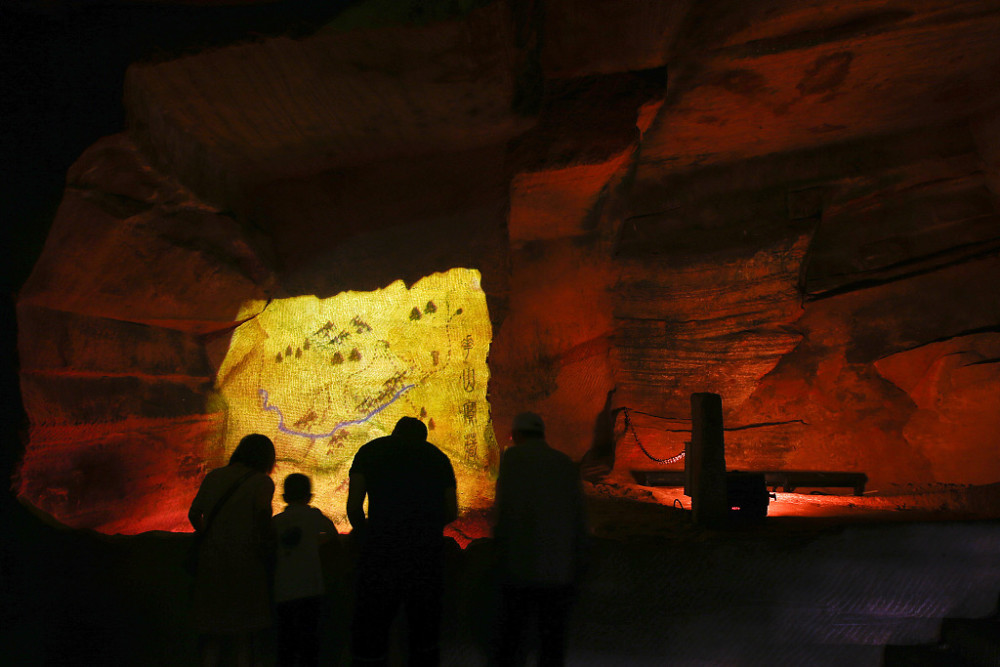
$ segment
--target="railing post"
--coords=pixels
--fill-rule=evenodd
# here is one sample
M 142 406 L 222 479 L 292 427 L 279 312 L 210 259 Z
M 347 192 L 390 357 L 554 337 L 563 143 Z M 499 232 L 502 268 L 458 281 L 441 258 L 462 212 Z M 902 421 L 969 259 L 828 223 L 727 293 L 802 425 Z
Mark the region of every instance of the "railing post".
M 721 396 L 713 393 L 693 393 L 691 397 L 692 419 L 692 433 L 685 460 L 687 479 L 685 493 L 691 497 L 692 512 L 695 523 L 702 525 L 720 526 L 725 524 L 728 515 L 725 455 Z

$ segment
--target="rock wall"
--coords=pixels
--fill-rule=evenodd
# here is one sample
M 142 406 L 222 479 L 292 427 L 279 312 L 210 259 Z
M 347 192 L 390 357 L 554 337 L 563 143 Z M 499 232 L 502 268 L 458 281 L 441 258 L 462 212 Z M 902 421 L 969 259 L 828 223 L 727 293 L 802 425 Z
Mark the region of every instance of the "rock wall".
M 632 193 L 633 212 L 623 222 L 619 250 L 629 258 L 616 313 L 620 340 L 616 368 L 621 404 L 649 414 L 634 420 L 655 457 L 665 457 L 683 448 L 690 391 L 722 393 L 727 424 L 727 455 L 730 468 L 856 470 L 869 474 L 872 490 L 919 482 L 984 483 L 997 478 L 994 380 L 998 365 L 986 350 L 998 324 L 1000 302 L 988 288 L 997 278 L 998 202 L 990 187 L 994 172 L 965 123 L 754 160 L 640 184 Z M 619 467 L 656 467 L 627 437 L 621 441 L 629 448 Z M 947 377 L 931 379 L 938 366 Z M 930 394 L 915 395 L 915 384 Z
M 184 528 L 188 504 L 204 471 L 222 459 L 221 438 L 225 415 L 213 391 L 218 343 L 227 339 L 242 302 L 267 298 L 272 275 L 254 248 L 253 235 L 231 217 L 207 206 L 177 182 L 153 169 L 125 136 L 106 138 L 87 151 L 70 171 L 66 190 L 42 256 L 19 296 L 17 307 L 22 396 L 30 421 L 29 441 L 19 475 L 19 493 L 38 506 L 72 525 L 114 532 Z
M 74 166 L 45 250 L 18 299 L 21 385 L 32 427 L 17 485 L 22 496 L 69 524 L 111 532 L 184 528 L 186 508 L 203 471 L 224 458 L 226 411 L 216 376 L 233 329 L 273 298 L 372 290 L 460 266 L 479 270 L 493 328 L 488 396 L 496 442 L 504 443 L 513 414 L 530 408 L 545 416 L 554 446 L 622 476 L 679 452 L 690 432 L 689 395 L 706 390 L 723 394 L 729 468 L 855 470 L 869 474 L 871 490 L 912 483 L 988 483 L 1000 480 L 1000 363 L 998 359 L 1000 251 L 1000 100 L 988 83 L 1000 60 L 992 35 L 1000 17 L 998 3 L 926 2 L 916 9 L 871 12 L 844 2 L 821 10 L 777 1 L 765 8 L 734 3 L 590 2 L 554 1 L 545 3 L 489 3 L 458 20 L 343 32 L 327 27 L 297 39 L 275 37 L 132 67 L 125 86 L 130 130 L 94 144 Z M 502 444 L 467 481 L 487 494 Z M 635 434 L 624 430 L 625 407 Z

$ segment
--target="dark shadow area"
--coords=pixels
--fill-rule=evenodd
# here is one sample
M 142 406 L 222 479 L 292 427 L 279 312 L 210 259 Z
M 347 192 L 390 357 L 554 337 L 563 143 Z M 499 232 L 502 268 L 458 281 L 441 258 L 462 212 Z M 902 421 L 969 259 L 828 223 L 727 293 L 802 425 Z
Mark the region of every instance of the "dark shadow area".
M 3 100 L 0 104 L 0 151 L 5 157 L 0 170 L 0 205 L 3 211 L 3 318 L 3 351 L 10 367 L 3 386 L 5 435 L 19 432 L 24 423 L 16 377 L 16 323 L 12 301 L 40 254 L 62 194 L 69 166 L 96 140 L 126 128 L 122 94 L 125 70 L 131 62 L 169 58 L 231 43 L 282 34 L 304 37 L 353 4 L 352 0 L 292 0 L 241 5 L 221 5 L 95 2 L 43 2 L 23 0 L 3 4 L 0 8 L 0 77 L 3 84 Z M 3 446 L 1 475 L 8 480 L 24 449 L 18 438 L 10 437 Z
M 3 555 L 3 617 L 0 621 L 0 663 L 14 665 L 140 665 L 169 666 L 198 664 L 198 639 L 190 617 L 192 579 L 181 567 L 193 536 L 158 532 L 132 536 L 111 536 L 50 526 L 18 505 L 5 512 L 4 526 L 19 536 L 19 546 Z M 348 568 L 340 542 L 324 548 L 323 556 L 330 572 L 322 614 L 323 627 L 332 630 L 324 636 L 323 653 L 336 665 L 336 656 L 345 653 L 349 613 Z M 259 637 L 266 653 L 273 658 L 274 639 L 270 632 Z
M 933 642 L 943 617 L 981 618 L 995 609 L 1000 572 L 995 556 L 1000 547 L 997 521 L 860 523 L 788 516 L 734 530 L 710 530 L 694 526 L 685 510 L 629 500 L 592 498 L 587 503 L 598 538 L 570 625 L 569 662 L 575 665 L 638 664 L 741 664 L 880 665 L 883 645 Z M 16 553 L 4 553 L 3 617 L 0 621 L 0 663 L 30 667 L 46 665 L 188 665 L 197 663 L 197 638 L 189 616 L 191 579 L 181 568 L 191 535 L 151 533 L 134 536 L 109 536 L 54 527 L 20 507 L 4 513 L 5 528 L 24 537 Z M 452 542 L 446 552 L 442 665 L 486 666 L 486 650 L 494 638 L 498 602 L 492 539 L 479 539 L 462 551 Z M 347 665 L 354 559 L 352 541 L 344 535 L 323 553 L 329 575 L 321 620 L 324 631 L 321 664 Z M 406 630 L 398 620 L 393 632 L 392 659 L 402 659 Z M 266 632 L 259 638 L 273 660 L 274 637 Z
M 0 167 L 0 206 L 3 210 L 2 301 L 3 400 L 0 475 L 5 482 L 0 501 L 0 581 L 3 664 L 191 664 L 194 648 L 177 613 L 186 584 L 169 565 L 184 552 L 187 536 L 147 535 L 124 540 L 53 527 L 17 503 L 10 493 L 10 481 L 23 454 L 27 428 L 17 373 L 17 331 L 14 301 L 39 255 L 61 198 L 69 166 L 97 139 L 125 129 L 122 87 L 125 70 L 134 61 L 171 57 L 233 42 L 277 34 L 306 35 L 352 3 L 321 0 L 294 0 L 243 6 L 228 6 L 14 1 L 0 6 L 0 79 L 3 83 L 3 101 L 0 107 L 0 152 L 6 157 Z
M 165 59 L 237 42 L 278 35 L 306 36 L 353 4 L 355 0 L 290 0 L 242 5 L 224 5 L 93 2 L 41 2 L 22 0 L 0 6 L 0 77 L 4 92 L 0 115 L 3 129 L 0 198 L 3 204 L 6 247 L 4 293 L 21 287 L 40 251 L 63 190 L 68 167 L 97 139 L 124 130 L 125 118 L 122 95 L 125 70 L 132 62 Z

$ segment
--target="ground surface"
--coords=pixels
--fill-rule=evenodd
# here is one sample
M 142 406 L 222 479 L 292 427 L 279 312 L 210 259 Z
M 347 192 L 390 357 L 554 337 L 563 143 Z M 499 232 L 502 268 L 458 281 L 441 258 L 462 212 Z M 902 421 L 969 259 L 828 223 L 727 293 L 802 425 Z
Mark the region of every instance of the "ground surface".
M 762 526 L 727 530 L 707 530 L 691 525 L 687 511 L 637 499 L 667 501 L 665 490 L 592 486 L 591 515 L 596 535 L 592 563 L 571 623 L 570 665 L 818 665 L 880 665 L 883 644 L 934 642 L 942 617 L 979 617 L 994 611 L 1000 592 L 1000 522 L 995 519 L 926 520 L 943 513 L 900 508 L 935 504 L 925 493 L 885 500 L 781 494 L 772 509 L 777 513 L 803 506 L 821 509 L 824 516 L 772 516 Z M 22 665 L 188 665 L 194 660 L 197 645 L 187 620 L 188 582 L 179 565 L 190 536 L 160 533 L 114 538 L 48 526 L 23 507 L 11 506 L 4 514 L 6 529 L 19 537 L 5 548 L 0 664 Z M 477 540 L 451 553 L 444 645 L 445 665 L 486 666 L 486 647 L 491 630 L 495 597 L 490 570 L 490 540 Z M 350 588 L 348 541 L 331 555 L 331 598 L 325 621 L 328 664 L 345 664 Z

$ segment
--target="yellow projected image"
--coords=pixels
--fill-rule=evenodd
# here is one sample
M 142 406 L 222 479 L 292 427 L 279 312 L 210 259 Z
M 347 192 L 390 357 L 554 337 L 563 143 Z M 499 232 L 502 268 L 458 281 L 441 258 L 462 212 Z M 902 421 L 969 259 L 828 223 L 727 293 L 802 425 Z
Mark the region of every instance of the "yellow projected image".
M 227 403 L 226 456 L 245 434 L 258 431 L 273 439 L 277 453 L 275 510 L 281 510 L 280 483 L 291 472 L 307 473 L 313 480 L 314 503 L 344 529 L 349 527 L 344 513 L 350 465 L 359 447 L 374 438 L 389 434 L 400 416 L 417 416 L 428 426 L 428 438 L 451 458 L 459 483 L 460 504 L 465 509 L 484 505 L 491 490 L 487 470 L 498 454 L 485 393 L 489 374 L 486 360 L 491 340 L 491 326 L 478 270 L 457 268 L 423 278 L 408 289 L 401 280 L 375 292 L 346 292 L 324 299 L 308 296 L 272 300 L 260 313 L 237 328 L 218 376 L 217 388 Z M 261 304 L 245 304 L 248 312 L 259 310 Z

